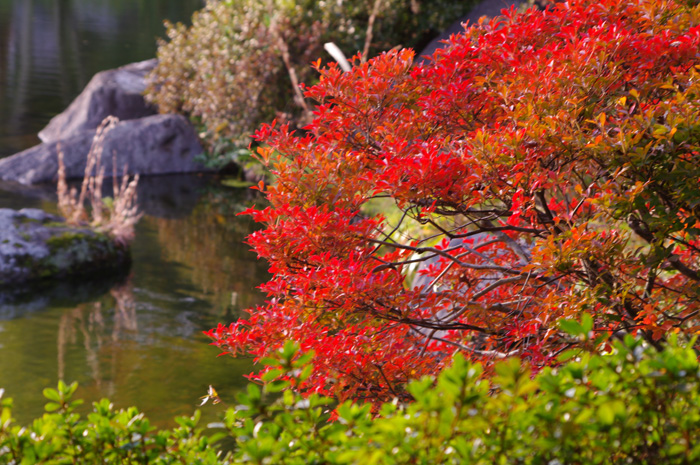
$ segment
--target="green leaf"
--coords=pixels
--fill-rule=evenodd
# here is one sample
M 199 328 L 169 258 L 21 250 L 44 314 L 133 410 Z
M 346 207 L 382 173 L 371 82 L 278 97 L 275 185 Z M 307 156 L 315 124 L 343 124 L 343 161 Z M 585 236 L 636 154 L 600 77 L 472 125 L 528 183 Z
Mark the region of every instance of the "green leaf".
M 276 379 L 284 373 L 283 370 L 279 369 L 274 369 L 264 373 L 261 377 L 262 382 L 268 382 L 272 381 Z
M 50 388 L 44 388 L 43 393 L 44 397 L 48 399 L 56 402 L 60 402 L 61 400 L 61 396 L 57 390 Z
M 611 409 L 606 403 L 598 408 L 597 415 L 599 421 L 604 425 L 609 425 L 613 423 L 614 419 L 614 414 Z
M 60 409 L 61 408 L 61 404 L 56 402 L 47 402 L 49 403 L 45 404 L 45 410 L 48 412 L 53 412 Z
M 587 338 L 589 334 L 593 329 L 593 320 L 590 314 L 586 313 L 584 313 L 582 317 L 581 324 L 581 329 L 583 334 L 584 334 Z
M 265 389 L 266 392 L 273 393 L 280 392 L 286 389 L 290 386 L 290 382 L 286 380 L 277 380 L 266 384 Z
M 566 333 L 572 336 L 578 337 L 585 333 L 582 326 L 579 322 L 569 319 L 559 321 L 560 329 Z

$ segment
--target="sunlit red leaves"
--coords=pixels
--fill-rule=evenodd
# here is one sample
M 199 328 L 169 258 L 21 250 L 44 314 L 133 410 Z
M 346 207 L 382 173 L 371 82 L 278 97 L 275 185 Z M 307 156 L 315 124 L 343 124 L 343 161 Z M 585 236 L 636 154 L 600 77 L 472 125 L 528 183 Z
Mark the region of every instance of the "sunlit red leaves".
M 546 12 L 509 13 L 504 20 L 457 35 L 424 66 L 412 66 L 412 51 L 389 52 L 344 74 L 335 66 L 321 70 L 321 82 L 306 92 L 320 104 L 307 133 L 297 135 L 273 124 L 260 129 L 255 137 L 269 146 L 259 156 L 275 173 L 277 182 L 265 188 L 271 207 L 250 213 L 267 228 L 250 236 L 249 243 L 269 262 L 274 278 L 263 288 L 270 298 L 266 306 L 252 310 L 248 321 L 211 331 L 210 336 L 227 352 L 246 350 L 261 358 L 291 339 L 316 352 L 316 371 L 307 388 L 313 391 L 378 400 L 405 396 L 400 386 L 408 379 L 438 370 L 455 350 L 486 362 L 512 354 L 527 358 L 536 368 L 553 362 L 560 351 L 575 343 L 559 331 L 558 320 L 592 314 L 595 334 L 610 336 L 617 331 L 639 332 L 655 344 L 670 330 L 693 334 L 700 328 L 700 283 L 694 277 L 700 268 L 700 128 L 700 34 L 698 9 L 676 1 L 589 0 L 559 3 Z M 372 198 L 390 198 L 398 212 L 369 217 L 364 210 Z

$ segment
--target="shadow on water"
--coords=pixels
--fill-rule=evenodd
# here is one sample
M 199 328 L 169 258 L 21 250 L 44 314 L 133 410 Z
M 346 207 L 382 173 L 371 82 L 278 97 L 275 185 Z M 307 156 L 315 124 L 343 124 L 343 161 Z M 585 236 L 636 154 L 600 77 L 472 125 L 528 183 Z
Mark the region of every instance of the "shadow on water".
M 29 314 L 41 311 L 50 306 L 74 306 L 84 302 L 94 300 L 109 292 L 112 288 L 116 287 L 126 280 L 129 270 L 124 269 L 116 276 L 102 276 L 95 279 L 87 279 L 83 276 L 79 279 L 43 282 L 31 285 L 0 289 L 0 321 L 29 316 Z

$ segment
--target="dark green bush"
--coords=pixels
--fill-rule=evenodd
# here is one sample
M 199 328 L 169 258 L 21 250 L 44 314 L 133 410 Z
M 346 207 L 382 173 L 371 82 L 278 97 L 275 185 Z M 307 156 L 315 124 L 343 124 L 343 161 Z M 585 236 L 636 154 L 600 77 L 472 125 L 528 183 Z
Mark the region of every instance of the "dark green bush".
M 179 112 L 187 114 L 197 125 L 212 163 L 221 164 L 236 158 L 250 142 L 248 136 L 261 124 L 276 119 L 300 126 L 309 121 L 312 109 L 295 89 L 295 83 L 313 84 L 317 75 L 311 67 L 312 61 L 327 55 L 322 48 L 325 42 L 334 42 L 349 56 L 364 50 L 369 20 L 376 1 L 358 0 L 321 1 L 309 0 L 209 0 L 204 8 L 193 15 L 192 26 L 166 24 L 169 42 L 160 41 L 158 53 L 159 64 L 152 74 L 146 98 L 157 104 L 161 112 Z M 468 12 L 475 0 L 379 0 L 371 36 L 369 56 L 396 46 L 420 47 L 450 23 Z
M 495 374 L 489 381 L 481 376 L 481 368 L 459 357 L 437 379 L 427 378 L 411 383 L 408 388 L 416 401 L 410 404 L 386 403 L 373 415 L 370 406 L 344 403 L 334 410 L 337 421 L 327 422 L 333 400 L 313 395 L 305 399 L 284 388 L 304 380 L 309 374 L 309 354 L 301 355 L 293 345 L 287 345 L 276 360 L 265 360 L 276 369 L 266 374 L 264 386 L 250 385 L 247 393 L 239 395 L 238 406 L 227 411 L 219 431 L 225 431 L 233 450 L 225 457 L 217 457 L 216 443 L 222 436 L 206 437 L 197 426 L 199 416 L 178 419 L 178 429 L 155 431 L 135 408 L 115 412 L 107 400 L 99 401 L 85 420 L 72 411 L 76 404 L 69 399 L 76 387 L 60 384 L 58 390 L 46 390 L 48 413 L 23 429 L 11 421 L 11 401 L 3 399 L 0 417 L 0 463 L 259 463 L 312 464 L 317 463 L 530 464 L 691 464 L 700 462 L 700 366 L 693 349 L 679 347 L 673 338 L 661 353 L 630 337 L 615 344 L 609 355 L 580 354 L 557 369 L 546 369 L 534 377 L 517 359 L 507 360 L 496 366 Z M 270 394 L 278 397 L 271 403 L 264 398 Z

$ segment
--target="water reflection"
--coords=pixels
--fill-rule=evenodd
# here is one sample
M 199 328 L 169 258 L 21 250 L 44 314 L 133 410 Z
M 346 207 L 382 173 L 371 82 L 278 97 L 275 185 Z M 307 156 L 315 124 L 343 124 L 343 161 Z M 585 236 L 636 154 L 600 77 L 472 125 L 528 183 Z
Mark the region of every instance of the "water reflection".
M 177 219 L 153 218 L 153 226 L 158 232 L 159 242 L 169 245 L 162 249 L 163 259 L 187 266 L 191 273 L 191 280 L 198 290 L 193 294 L 198 298 L 210 300 L 212 307 L 212 314 L 223 321 L 231 321 L 239 318 L 242 310 L 263 302 L 260 294 L 251 290 L 251 283 L 261 283 L 268 278 L 265 263 L 258 261 L 252 266 L 250 249 L 243 242 L 254 226 L 251 218 L 236 216 L 250 200 L 243 200 L 254 190 L 231 190 L 211 189 L 204 196 L 188 217 Z M 241 201 L 231 202 L 230 197 L 235 192 Z
M 133 265 L 129 276 L 119 281 L 75 284 L 61 283 L 54 291 L 6 299 L 0 306 L 0 384 L 16 402 L 16 418 L 23 423 L 41 414 L 44 402 L 40 391 L 62 379 L 81 383 L 78 395 L 90 402 L 109 396 L 119 407 L 137 405 L 160 426 L 170 424 L 174 415 L 191 414 L 210 383 L 222 393 L 232 395 L 247 382 L 242 375 L 252 371 L 250 360 L 216 357 L 218 349 L 211 347 L 202 332 L 221 322 L 226 323 L 237 319 L 242 309 L 262 302 L 263 296 L 254 288 L 267 278 L 265 263 L 257 259 L 242 240 L 256 226 L 247 218 L 235 214 L 251 202 L 249 196 L 253 191 L 211 186 L 200 193 L 192 210 L 177 217 L 146 216 L 137 227 L 136 240 L 132 248 Z
M 232 394 L 247 383 L 242 374 L 252 371 L 250 361 L 216 356 L 218 350 L 210 346 L 202 331 L 236 319 L 242 309 L 263 301 L 255 287 L 266 279 L 266 267 L 241 241 L 254 228 L 249 219 L 234 214 L 252 201 L 249 190 L 239 191 L 216 187 L 211 178 L 192 176 L 142 178 L 139 188 L 139 204 L 146 215 L 138 226 L 132 252 L 131 277 L 99 282 L 61 283 L 38 292 L 16 292 L 0 296 L 0 384 L 15 401 L 15 417 L 23 424 L 43 413 L 42 389 L 56 384 L 59 378 L 81 383 L 77 395 L 91 402 L 108 395 L 119 408 L 137 404 L 157 425 L 170 425 L 174 415 L 190 415 L 211 383 L 223 395 Z M 70 103 L 96 72 L 154 57 L 156 48 L 155 38 L 164 34 L 161 20 L 185 21 L 205 3 L 201 0 L 0 0 L 0 158 L 38 144 L 37 132 Z M 0 182 L 0 208 L 39 208 L 55 213 L 55 185 L 33 188 Z
M 76 344 L 76 337 L 78 330 L 82 336 L 86 359 L 86 363 L 89 368 L 95 385 L 109 395 L 114 393 L 113 376 L 107 380 L 107 386 L 103 386 L 103 377 L 100 370 L 99 359 L 99 353 L 104 344 L 105 335 L 110 333 L 106 330 L 105 316 L 103 314 L 103 303 L 100 301 L 84 304 L 63 313 L 60 318 L 58 332 L 58 346 L 57 375 L 58 379 L 66 379 L 66 351 L 68 344 Z M 107 339 L 108 343 L 115 343 L 119 341 L 122 332 L 138 332 L 138 324 L 131 277 L 125 282 L 112 288 L 108 293 L 114 298 L 113 320 L 111 333 Z

